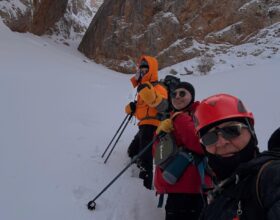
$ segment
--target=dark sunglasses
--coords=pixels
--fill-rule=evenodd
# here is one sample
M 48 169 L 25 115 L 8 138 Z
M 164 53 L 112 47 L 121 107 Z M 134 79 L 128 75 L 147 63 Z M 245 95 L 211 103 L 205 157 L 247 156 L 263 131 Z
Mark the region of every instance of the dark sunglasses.
M 241 129 L 243 128 L 247 128 L 249 127 L 245 125 L 240 123 L 238 124 L 230 125 L 220 128 L 215 128 L 215 130 L 208 132 L 204 135 L 202 136 L 200 140 L 202 144 L 206 146 L 215 144 L 218 140 L 218 135 L 220 132 L 223 137 L 224 138 L 228 140 L 238 137 L 241 133 Z
M 186 95 L 186 91 L 177 91 L 177 92 L 175 91 L 173 92 L 171 92 L 170 95 L 171 98 L 176 98 L 178 92 L 179 95 L 179 97 L 184 97 Z

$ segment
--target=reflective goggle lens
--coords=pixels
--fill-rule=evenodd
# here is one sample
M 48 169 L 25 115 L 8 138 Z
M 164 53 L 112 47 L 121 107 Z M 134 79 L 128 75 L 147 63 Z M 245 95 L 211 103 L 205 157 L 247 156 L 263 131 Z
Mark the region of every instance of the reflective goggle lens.
M 241 133 L 241 129 L 244 127 L 248 128 L 247 127 L 247 126 L 243 124 L 238 124 L 234 125 L 226 126 L 222 128 L 216 128 L 215 130 L 208 132 L 200 138 L 203 145 L 208 146 L 206 145 L 211 145 L 215 144 L 218 140 L 218 133 L 222 133 L 221 134 L 225 139 L 230 140 L 230 139 L 238 137 Z

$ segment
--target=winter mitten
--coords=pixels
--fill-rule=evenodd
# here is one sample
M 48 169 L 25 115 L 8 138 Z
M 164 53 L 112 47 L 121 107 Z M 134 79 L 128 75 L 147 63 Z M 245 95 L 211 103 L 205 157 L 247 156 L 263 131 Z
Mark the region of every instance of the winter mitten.
M 173 126 L 172 119 L 164 119 L 166 120 L 161 121 L 157 128 L 156 133 L 156 134 L 160 134 L 162 132 L 169 133 L 174 129 Z
M 153 86 L 150 82 L 146 82 L 144 83 L 139 85 L 137 89 L 138 93 L 145 103 L 152 107 L 156 107 L 162 100 L 162 96 L 161 95 L 156 93 Z
M 134 102 L 130 102 L 130 103 L 126 105 L 125 110 L 126 113 L 129 114 L 134 114 L 136 109 L 136 103 Z

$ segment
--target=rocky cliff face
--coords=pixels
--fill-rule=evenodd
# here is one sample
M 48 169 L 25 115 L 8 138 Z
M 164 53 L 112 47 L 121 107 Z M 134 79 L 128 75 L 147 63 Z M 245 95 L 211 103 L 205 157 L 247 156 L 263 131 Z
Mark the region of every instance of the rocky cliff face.
M 27 0 L 2 0 L 4 1 L 0 1 L 0 16 L 3 20 L 4 22 L 11 30 L 21 32 L 25 32 L 29 29 L 31 20 L 31 8 L 32 6 L 31 1 Z
M 102 63 L 110 68 L 123 72 L 129 72 L 131 68 L 131 60 L 136 60 L 142 54 L 149 54 L 157 57 L 161 68 L 167 66 L 201 55 L 206 51 L 202 48 L 193 46 L 198 42 L 205 44 L 210 43 L 233 45 L 238 45 L 246 42 L 259 32 L 258 31 L 265 27 L 280 21 L 280 4 L 279 0 L 258 0 L 254 1 L 250 0 L 175 0 L 157 0 L 153 1 L 147 0 L 106 0 L 97 13 L 90 25 L 79 47 L 80 51 L 97 62 Z
M 23 32 L 30 32 L 39 35 L 47 34 L 50 35 L 56 35 L 58 39 L 65 42 L 65 40 L 81 40 L 82 36 L 85 32 L 89 24 L 100 5 L 102 4 L 103 0 L 61 0 L 57 1 L 51 0 L 2 0 L 0 3 L 0 16 L 9 28 L 14 31 Z
M 31 21 L 30 32 L 35 34 L 38 35 L 42 35 L 59 20 L 64 14 L 67 6 L 68 0 L 52 1 L 54 0 L 33 0 L 33 7 L 31 13 L 32 20 Z
M 69 0 L 52 1 L 54 0 L 35 0 L 31 1 L 27 0 L 22 0 L 18 1 L 3 1 L 3 5 L 9 10 L 2 10 L 2 17 L 4 17 L 4 22 L 9 26 L 11 30 L 21 32 L 29 32 L 33 33 L 37 35 L 42 35 L 60 19 L 64 15 L 68 1 Z
M 67 42 L 70 41 L 75 42 L 75 44 L 79 44 L 90 23 L 98 9 L 103 2 L 103 0 L 69 0 L 68 3 L 65 14 L 61 18 L 55 25 L 48 30 L 47 34 L 54 36 L 59 41 Z
M 256 43 L 261 29 L 280 22 L 280 0 L 274 0 L 154 0 L 105 0 L 104 4 L 99 8 L 104 0 L 62 0 L 58 1 L 48 0 L 0 0 L 0 16 L 12 30 L 22 32 L 31 32 L 38 35 L 47 34 L 66 44 L 71 40 L 77 44 L 83 36 L 79 48 L 86 56 L 113 69 L 123 72 L 130 72 L 135 62 L 141 54 L 148 54 L 157 57 L 161 68 L 194 58 L 210 55 L 208 44 L 216 44 L 216 53 L 224 53 L 233 46 L 254 41 Z

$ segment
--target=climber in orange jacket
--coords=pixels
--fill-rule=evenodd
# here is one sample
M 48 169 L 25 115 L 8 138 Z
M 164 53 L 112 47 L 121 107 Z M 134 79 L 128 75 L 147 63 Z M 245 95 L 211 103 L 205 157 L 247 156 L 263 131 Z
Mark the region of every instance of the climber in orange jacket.
M 137 100 L 126 105 L 125 110 L 126 114 L 133 114 L 139 121 L 138 126 L 139 130 L 132 141 L 128 149 L 128 155 L 132 158 L 136 155 L 153 140 L 154 133 L 158 126 L 160 122 L 159 114 L 168 109 L 168 93 L 166 88 L 158 82 L 158 64 L 157 60 L 153 57 L 149 56 L 141 56 L 138 68 L 138 70 L 135 75 L 131 78 L 131 82 L 134 88 L 138 87 L 137 88 Z M 153 167 L 152 148 L 150 148 L 138 160 L 137 164 L 140 169 L 139 177 L 143 179 L 143 183 L 146 188 L 151 189 L 152 187 L 153 171 Z

